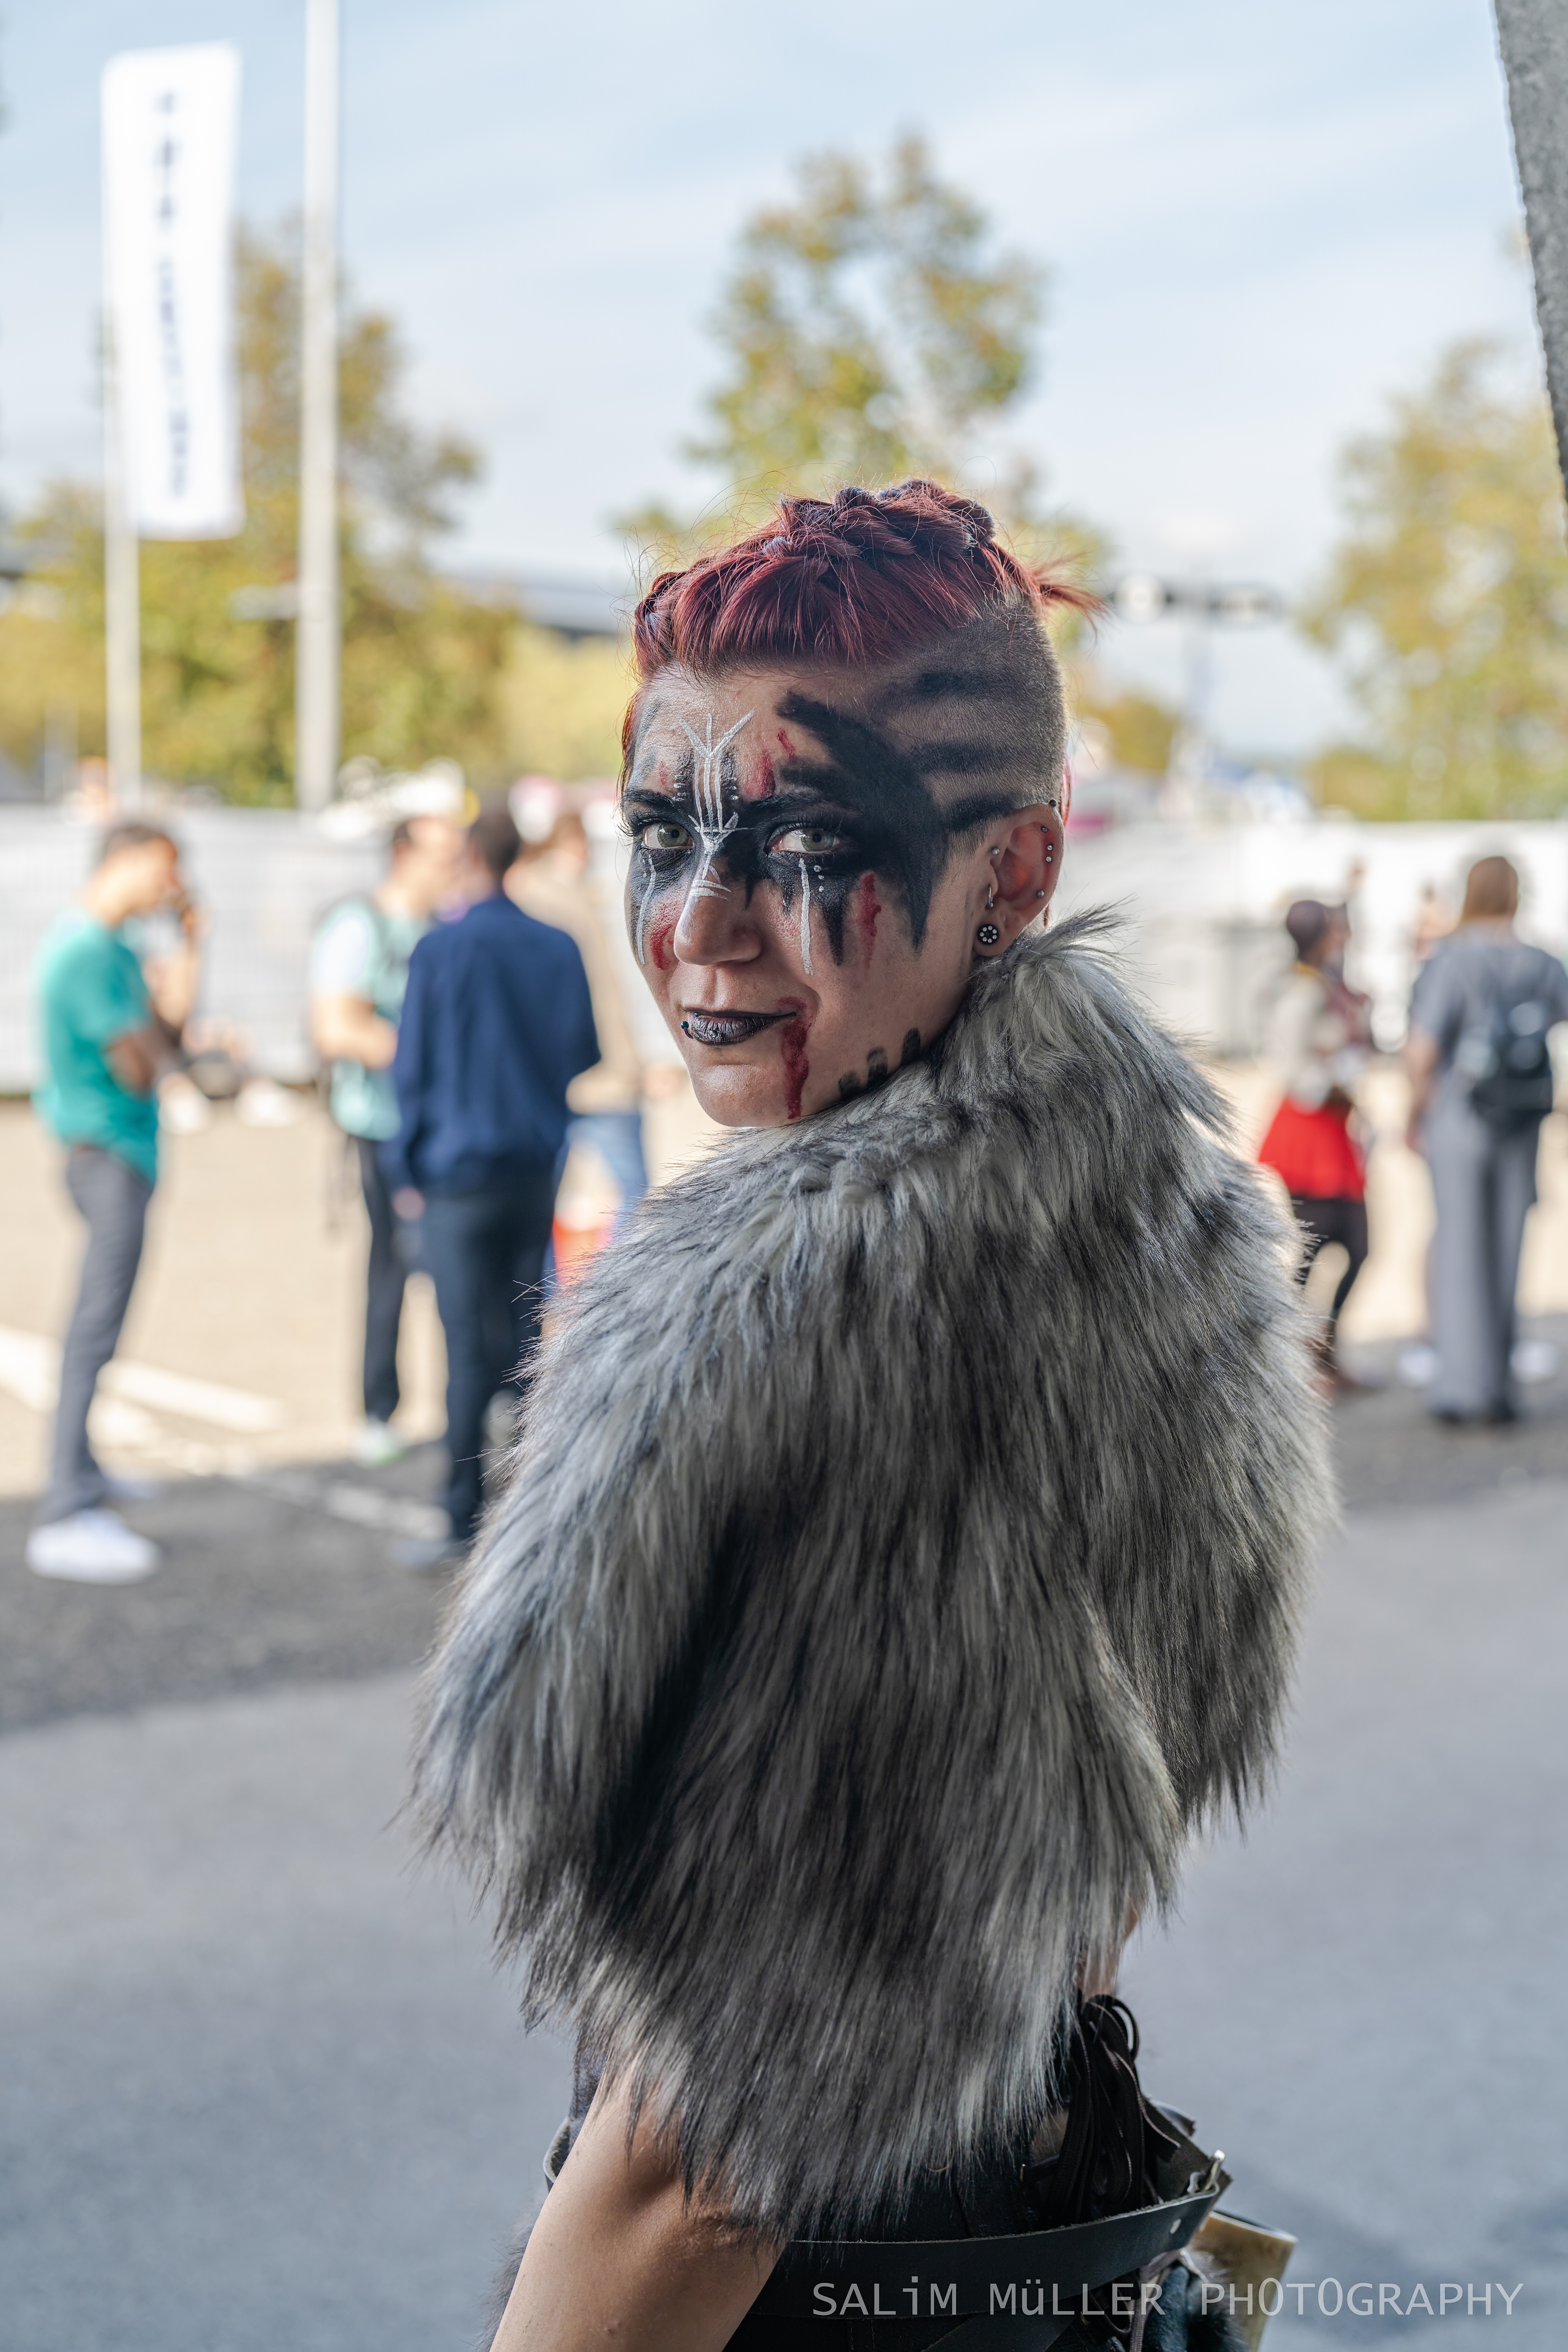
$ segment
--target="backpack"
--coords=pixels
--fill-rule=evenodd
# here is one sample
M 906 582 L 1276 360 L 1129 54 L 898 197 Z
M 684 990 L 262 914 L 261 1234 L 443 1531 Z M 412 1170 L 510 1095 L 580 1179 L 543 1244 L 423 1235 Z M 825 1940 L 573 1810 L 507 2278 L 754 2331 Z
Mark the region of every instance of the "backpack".
M 1553 1073 L 1547 1039 L 1552 1017 L 1546 1006 L 1533 997 L 1494 1003 L 1489 1025 L 1465 1031 L 1458 1042 L 1452 1066 L 1467 1086 L 1471 1107 L 1494 1133 L 1514 1134 L 1542 1118 L 1553 1108 Z

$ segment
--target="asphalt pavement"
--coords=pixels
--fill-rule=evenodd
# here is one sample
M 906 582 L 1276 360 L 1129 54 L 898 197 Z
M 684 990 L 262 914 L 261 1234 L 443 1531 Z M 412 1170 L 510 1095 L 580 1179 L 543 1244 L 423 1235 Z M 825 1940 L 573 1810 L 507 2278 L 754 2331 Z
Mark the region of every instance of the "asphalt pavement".
M 463 1896 L 412 1864 L 398 1814 L 414 1673 L 437 1624 L 445 1588 L 391 1567 L 386 1538 L 427 1504 L 437 1464 L 428 1450 L 385 1474 L 321 1465 L 249 1480 L 189 1480 L 130 1516 L 166 1546 L 169 1565 L 149 1585 L 112 1593 L 39 1583 L 20 1564 L 26 1507 L 0 1506 L 0 2012 L 7 2093 L 0 2106 L 0 2337 L 9 2352 L 468 2352 L 506 2229 L 536 2199 L 539 2158 L 565 2102 L 565 2054 L 546 2038 L 525 2039 Z M 1428 1426 L 1407 1390 L 1352 1399 L 1336 1415 L 1347 1521 L 1323 1565 L 1286 1771 L 1246 1841 L 1225 1834 L 1195 1859 L 1178 1917 L 1139 1934 L 1125 1982 L 1144 2027 L 1148 2086 L 1194 2114 L 1237 2177 L 1230 2205 L 1300 2239 L 1271 2345 L 1424 2340 L 1556 2352 L 1568 2286 L 1568 2046 L 1560 2016 L 1568 1935 L 1560 1824 L 1568 1802 L 1568 1385 L 1560 1372 L 1516 1430 L 1458 1433 Z M 1334 2316 L 1333 2295 L 1365 2283 L 1429 2298 L 1434 2316 Z M 1493 2316 L 1468 2315 L 1462 2291 L 1491 2284 Z

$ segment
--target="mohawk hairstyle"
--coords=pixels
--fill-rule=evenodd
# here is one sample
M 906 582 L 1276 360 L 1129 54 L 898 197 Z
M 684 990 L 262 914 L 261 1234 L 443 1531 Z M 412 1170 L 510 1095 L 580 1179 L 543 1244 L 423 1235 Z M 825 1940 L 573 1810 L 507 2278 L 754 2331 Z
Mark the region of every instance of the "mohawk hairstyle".
M 876 667 L 988 615 L 1026 615 L 1041 631 L 1048 607 L 1058 604 L 1092 616 L 1101 608 L 1091 593 L 1026 564 L 995 541 L 994 520 L 985 509 L 927 479 L 910 479 L 885 490 L 843 488 L 832 499 L 784 499 L 770 521 L 732 545 L 657 579 L 635 609 L 633 637 L 639 687 L 626 713 L 622 747 L 629 766 L 645 688 L 660 670 L 675 663 L 704 676 L 742 667 L 803 662 L 827 667 Z

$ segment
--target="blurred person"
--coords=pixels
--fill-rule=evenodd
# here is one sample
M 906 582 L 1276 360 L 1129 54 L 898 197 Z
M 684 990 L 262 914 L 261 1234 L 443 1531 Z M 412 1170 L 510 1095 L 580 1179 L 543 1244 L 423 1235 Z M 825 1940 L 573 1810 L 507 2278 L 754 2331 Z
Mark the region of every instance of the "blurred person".
M 578 946 L 588 979 L 602 1059 L 573 1081 L 568 1092 L 567 1150 L 579 1144 L 595 1150 L 605 1163 L 621 1195 L 617 1225 L 647 1189 L 642 1113 L 644 1074 L 622 985 L 620 963 L 606 924 L 619 918 L 605 906 L 604 891 L 592 877 L 590 842 L 582 816 L 569 810 L 557 816 L 548 835 L 531 856 L 524 851 L 507 877 L 506 887 L 514 901 L 535 919 L 568 933 Z
M 1121 1943 L 1141 1905 L 1170 1896 L 1190 1831 L 1255 1786 L 1274 1747 L 1310 1549 L 1328 1482 L 1300 1303 L 1279 1262 L 1279 1219 L 1220 1140 L 1224 1117 L 1204 1080 L 1120 984 L 1093 919 L 1043 933 L 1066 845 L 1065 709 L 1046 614 L 1065 597 L 996 543 L 985 510 L 929 483 L 786 501 L 758 532 L 657 582 L 634 620 L 639 685 L 626 723 L 626 926 L 652 995 L 727 1146 L 647 1199 L 615 1250 L 590 1263 L 541 1350 L 519 1454 L 428 1680 L 416 1787 L 426 1830 L 477 1873 L 538 2001 L 577 2032 L 574 2091 L 493 2352 L 807 2347 L 1042 2340 L 1029 2317 L 860 2319 L 871 2299 L 850 2240 L 900 2239 L 899 2273 L 946 2281 L 954 2240 L 983 2233 L 1003 2275 L 1040 2268 L 1038 2230 L 1072 2228 L 1074 2295 L 1182 2245 L 1211 2197 L 1179 2201 L 1210 2167 L 1140 2095 L 1131 2021 L 1110 1994 Z M 1183 2342 L 1194 2274 L 1178 2263 L 1148 2342 Z
M 1411 955 L 1417 968 L 1425 965 L 1442 940 L 1450 935 L 1455 928 L 1455 916 L 1430 881 L 1422 884 L 1411 935 Z
M 1437 1362 L 1427 1410 L 1445 1422 L 1502 1423 L 1517 1418 L 1512 1370 L 1518 1274 L 1526 1218 L 1535 1197 L 1540 1123 L 1553 1103 L 1553 1080 L 1547 1033 L 1568 1016 L 1568 974 L 1556 958 L 1519 940 L 1514 926 L 1520 894 L 1519 875 L 1508 858 L 1493 856 L 1479 859 L 1469 871 L 1458 926 L 1433 952 L 1415 984 L 1405 1058 L 1411 1084 L 1409 1141 L 1428 1160 L 1437 1213 L 1430 1267 L 1432 1334 Z
M 383 1148 L 398 1216 L 420 1221 L 422 1256 L 433 1280 L 447 1351 L 447 1536 L 395 1546 L 395 1556 L 412 1568 L 435 1568 L 470 1541 L 481 1497 L 483 1426 L 489 1400 L 504 1389 L 521 1397 L 540 1319 L 540 1290 L 572 1080 L 600 1060 L 587 979 L 577 946 L 564 932 L 534 919 L 508 898 L 502 881 L 517 859 L 521 837 L 504 805 L 485 808 L 468 831 L 459 881 L 469 906 L 460 919 L 426 934 L 412 955 L 393 1069 L 402 1121 L 395 1140 Z
M 95 1458 L 86 1426 L 99 1378 L 118 1345 L 142 1257 L 147 1212 L 158 1175 L 158 1080 L 177 1055 L 195 992 L 200 919 L 184 887 L 177 845 L 166 830 L 150 824 L 124 821 L 103 835 L 95 868 L 75 904 L 45 933 L 35 967 L 45 1080 L 34 1099 L 39 1117 L 66 1149 L 66 1188 L 89 1229 L 77 1299 L 63 1345 L 58 1399 L 46 1487 L 26 1547 L 27 1564 L 38 1575 L 106 1584 L 138 1581 L 160 1565 L 159 1549 L 104 1506 L 146 1491 L 106 1473 Z M 164 910 L 178 917 L 180 945 L 159 961 L 153 991 L 124 931 L 130 923 Z
M 392 1425 L 400 1398 L 396 1352 L 405 1286 L 417 1255 L 417 1225 L 397 1219 L 378 1148 L 396 1136 L 400 1117 L 392 1069 L 410 955 L 441 905 L 455 892 L 464 845 L 463 828 L 439 814 L 405 818 L 389 836 L 387 874 L 374 893 L 346 898 L 326 912 L 311 942 L 309 1025 L 316 1051 L 330 1066 L 330 1115 L 354 1146 L 369 1229 L 363 1377 L 363 1423 L 355 1443 L 355 1459 L 369 1467 L 391 1463 L 405 1452 L 404 1441 Z
M 1338 1358 L 1338 1326 L 1343 1308 L 1369 1253 L 1364 1157 L 1352 1129 L 1354 1086 L 1369 1057 L 1371 1036 L 1369 1000 L 1349 988 L 1342 975 L 1351 934 L 1347 909 L 1306 898 L 1291 904 L 1284 919 L 1297 959 L 1274 1009 L 1268 1051 L 1283 1093 L 1258 1155 L 1284 1182 L 1305 1244 L 1297 1278 L 1303 1286 L 1322 1246 L 1335 1243 L 1346 1252 L 1347 1265 L 1331 1300 L 1321 1350 L 1325 1373 L 1334 1387 L 1349 1391 L 1361 1386 L 1345 1372 Z

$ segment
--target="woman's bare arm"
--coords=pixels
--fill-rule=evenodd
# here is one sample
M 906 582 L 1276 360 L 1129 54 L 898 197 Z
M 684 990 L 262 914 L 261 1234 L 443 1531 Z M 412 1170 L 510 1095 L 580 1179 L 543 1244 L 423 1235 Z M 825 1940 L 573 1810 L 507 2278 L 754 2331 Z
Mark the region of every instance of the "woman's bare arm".
M 1436 1041 L 1421 1029 L 1412 1026 L 1405 1047 L 1405 1064 L 1410 1082 L 1410 1099 L 1407 1121 L 1406 1141 L 1411 1150 L 1419 1150 L 1423 1125 L 1431 1097 L 1439 1050 Z
M 372 1069 L 389 1068 L 395 1054 L 397 1036 L 396 1025 L 377 1013 L 370 1000 L 351 993 L 319 993 L 310 1001 L 310 1026 L 312 1043 L 323 1059 L 350 1059 Z
M 740 2234 L 723 2209 L 686 2199 L 680 2176 L 647 2125 L 640 2125 L 627 2154 L 626 2095 L 619 2091 L 598 2095 L 533 2229 L 491 2352 L 599 2352 L 609 2342 L 620 2352 L 721 2352 L 760 2291 L 777 2255 Z

